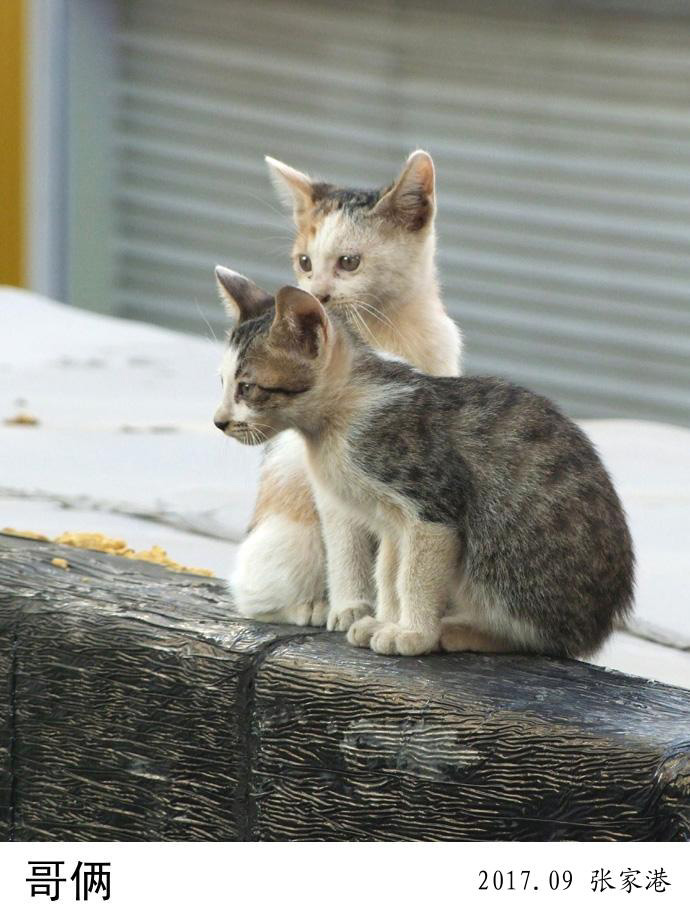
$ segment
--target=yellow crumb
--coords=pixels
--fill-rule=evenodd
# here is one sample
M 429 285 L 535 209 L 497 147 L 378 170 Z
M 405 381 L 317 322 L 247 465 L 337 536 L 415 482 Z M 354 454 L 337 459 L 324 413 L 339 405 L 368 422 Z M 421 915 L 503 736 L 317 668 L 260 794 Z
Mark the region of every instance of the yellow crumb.
M 193 574 L 205 577 L 212 577 L 213 573 L 210 569 L 185 566 L 170 559 L 166 551 L 160 547 L 154 545 L 151 549 L 135 552 L 131 549 L 127 551 L 126 555 L 130 558 L 146 561 L 164 566 L 169 569 L 177 572 Z
M 34 426 L 39 425 L 39 421 L 35 416 L 21 412 L 11 418 L 4 419 L 4 425 L 29 426 Z
M 155 546 L 147 550 L 136 551 L 128 546 L 125 540 L 108 537 L 103 534 L 95 532 L 66 532 L 57 537 L 54 541 L 59 544 L 88 549 L 160 565 L 177 572 L 192 574 L 204 577 L 212 577 L 213 573 L 210 569 L 185 566 L 172 560 L 164 549 L 159 546 Z
M 11 527 L 5 527 L 0 532 L 5 535 L 22 538 L 44 541 L 50 541 L 48 537 L 42 534 L 27 530 L 18 530 Z
M 155 545 L 150 549 L 137 551 L 128 546 L 125 540 L 106 536 L 97 532 L 80 532 L 66 531 L 53 540 L 43 534 L 6 527 L 0 531 L 4 535 L 51 542 L 71 547 L 91 550 L 161 565 L 172 571 L 206 577 L 213 577 L 213 572 L 209 569 L 183 565 L 171 559 L 163 548 Z M 70 565 L 65 559 L 56 558 L 50 562 L 57 567 L 66 568 Z
M 104 552 L 111 554 L 125 555 L 128 546 L 124 540 L 107 537 L 103 534 L 96 532 L 75 532 L 67 531 L 55 538 L 54 542 L 58 544 Z

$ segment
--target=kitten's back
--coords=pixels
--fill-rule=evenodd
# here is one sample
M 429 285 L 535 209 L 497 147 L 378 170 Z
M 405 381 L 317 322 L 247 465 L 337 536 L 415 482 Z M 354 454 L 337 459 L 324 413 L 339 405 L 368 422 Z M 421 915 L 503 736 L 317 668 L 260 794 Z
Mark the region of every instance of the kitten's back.
M 634 557 L 631 539 L 620 500 L 593 445 L 579 427 L 563 415 L 552 402 L 521 387 L 496 378 L 432 378 L 414 372 L 409 367 L 378 364 L 375 373 L 378 383 L 397 381 L 400 394 L 372 413 L 352 452 L 363 470 L 413 503 L 421 519 L 457 528 L 465 549 L 465 573 L 511 615 L 545 636 L 544 646 L 557 653 L 576 655 L 591 653 L 627 614 L 632 606 Z

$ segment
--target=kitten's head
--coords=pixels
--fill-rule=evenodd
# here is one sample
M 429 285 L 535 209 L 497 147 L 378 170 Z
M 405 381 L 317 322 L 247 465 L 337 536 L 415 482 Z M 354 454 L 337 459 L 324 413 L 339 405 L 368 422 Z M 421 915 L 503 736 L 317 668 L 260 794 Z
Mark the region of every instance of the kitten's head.
M 433 273 L 435 195 L 433 162 L 428 153 L 418 150 L 410 155 L 397 181 L 383 190 L 365 191 L 348 189 L 313 180 L 308 176 L 270 157 L 266 157 L 274 184 L 281 198 L 292 206 L 297 232 L 292 254 L 299 287 L 315 295 L 330 310 L 344 313 L 356 309 L 361 315 L 392 312 L 422 284 L 428 284 Z
M 318 416 L 320 395 L 318 384 L 332 344 L 333 329 L 323 308 L 315 297 L 295 287 L 284 287 L 274 297 L 262 290 L 250 280 L 226 268 L 216 267 L 216 276 L 219 292 L 234 325 L 221 366 L 222 400 L 214 416 L 215 425 L 226 434 L 246 444 L 259 444 L 290 427 L 300 428 Z

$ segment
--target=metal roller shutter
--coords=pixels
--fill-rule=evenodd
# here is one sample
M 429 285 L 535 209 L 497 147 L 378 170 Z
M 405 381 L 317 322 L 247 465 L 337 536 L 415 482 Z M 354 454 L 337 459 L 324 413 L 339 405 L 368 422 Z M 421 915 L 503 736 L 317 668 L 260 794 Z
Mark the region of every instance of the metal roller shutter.
M 206 332 L 201 313 L 219 328 L 223 322 L 210 277 L 213 264 L 220 260 L 272 287 L 289 278 L 290 219 L 281 212 L 268 181 L 262 156 L 267 152 L 315 175 L 354 184 L 388 182 L 412 147 L 423 146 L 433 153 L 438 169 L 440 267 L 446 302 L 465 332 L 467 371 L 505 374 L 555 398 L 568 410 L 581 416 L 637 416 L 690 424 L 690 19 L 606 11 L 598 3 L 576 12 L 570 4 L 497 4 L 374 2 L 361 5 L 323 2 L 246 2 L 239 0 L 120 0 L 116 46 L 113 309 L 115 313 Z

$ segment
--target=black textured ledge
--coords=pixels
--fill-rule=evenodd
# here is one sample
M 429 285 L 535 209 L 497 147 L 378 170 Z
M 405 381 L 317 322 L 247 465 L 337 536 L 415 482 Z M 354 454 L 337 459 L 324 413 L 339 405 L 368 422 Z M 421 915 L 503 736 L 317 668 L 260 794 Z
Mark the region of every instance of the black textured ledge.
M 22 840 L 676 840 L 690 839 L 690 692 L 577 663 L 536 658 L 464 654 L 411 659 L 385 658 L 346 645 L 343 637 L 314 630 L 256 624 L 234 619 L 221 582 L 172 574 L 156 566 L 9 537 L 0 539 L 0 838 Z M 55 554 L 70 560 L 69 571 L 50 565 Z

